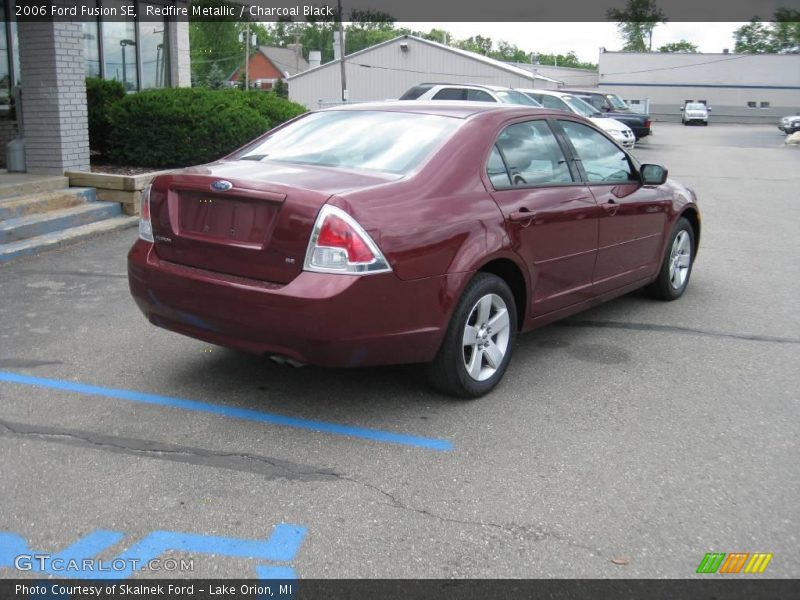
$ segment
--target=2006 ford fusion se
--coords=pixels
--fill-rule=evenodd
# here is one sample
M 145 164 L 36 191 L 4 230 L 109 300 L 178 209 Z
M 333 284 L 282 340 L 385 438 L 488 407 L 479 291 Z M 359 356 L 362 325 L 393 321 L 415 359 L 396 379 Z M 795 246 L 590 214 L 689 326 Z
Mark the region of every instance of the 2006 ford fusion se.
M 664 167 L 639 163 L 599 129 L 578 115 L 525 106 L 440 101 L 355 104 L 306 114 L 271 131 L 222 160 L 156 177 L 143 198 L 139 237 L 128 256 L 129 284 L 135 302 L 153 324 L 185 335 L 289 363 L 338 367 L 425 362 L 432 385 L 447 394 L 467 398 L 481 396 L 496 386 L 507 368 L 517 335 L 646 285 L 655 297 L 673 301 L 685 292 L 698 247 L 701 221 L 693 191 L 668 179 Z

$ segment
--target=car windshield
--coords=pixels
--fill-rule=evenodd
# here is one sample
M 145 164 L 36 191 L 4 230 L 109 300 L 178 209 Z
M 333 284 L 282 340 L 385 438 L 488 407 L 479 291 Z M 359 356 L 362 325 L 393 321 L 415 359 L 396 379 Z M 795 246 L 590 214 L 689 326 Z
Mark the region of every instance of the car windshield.
M 705 110 L 705 105 L 701 103 L 687 103 L 686 105 L 686 109 L 689 110 Z
M 239 160 L 276 161 L 404 174 L 411 172 L 439 145 L 453 133 L 463 121 L 452 117 L 397 112 L 335 110 L 309 114 L 243 149 L 234 158 Z
M 627 104 L 618 96 L 615 94 L 607 94 L 606 97 L 611 103 L 615 109 L 628 110 L 629 108 Z
M 530 106 L 541 107 L 541 104 L 524 94 L 514 90 L 502 90 L 498 91 L 495 91 L 495 94 L 503 103 L 518 104 Z
M 578 114 L 585 117 L 596 117 L 603 115 L 598 111 L 594 107 L 583 100 L 574 96 L 565 95 L 560 97 L 564 101 Z

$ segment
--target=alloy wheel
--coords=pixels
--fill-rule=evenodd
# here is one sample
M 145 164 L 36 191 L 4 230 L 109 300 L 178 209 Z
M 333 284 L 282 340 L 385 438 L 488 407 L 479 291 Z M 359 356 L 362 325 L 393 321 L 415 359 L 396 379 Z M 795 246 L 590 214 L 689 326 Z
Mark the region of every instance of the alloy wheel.
M 463 334 L 463 344 L 462 355 L 466 371 L 471 378 L 477 381 L 484 381 L 490 378 L 500 367 L 508 350 L 510 334 L 510 322 L 508 309 L 504 300 L 498 294 L 487 294 L 479 299 L 472 308 L 467 319 Z

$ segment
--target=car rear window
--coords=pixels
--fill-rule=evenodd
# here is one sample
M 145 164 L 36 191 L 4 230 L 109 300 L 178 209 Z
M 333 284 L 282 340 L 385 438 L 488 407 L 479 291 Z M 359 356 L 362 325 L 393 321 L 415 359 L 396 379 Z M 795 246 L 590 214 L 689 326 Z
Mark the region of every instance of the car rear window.
M 425 93 L 433 87 L 432 85 L 418 85 L 414 86 L 405 92 L 398 100 L 415 100 Z
M 405 174 L 414 170 L 464 122 L 460 119 L 446 116 L 382 111 L 333 110 L 309 114 L 242 149 L 233 157 L 238 160 L 275 161 Z

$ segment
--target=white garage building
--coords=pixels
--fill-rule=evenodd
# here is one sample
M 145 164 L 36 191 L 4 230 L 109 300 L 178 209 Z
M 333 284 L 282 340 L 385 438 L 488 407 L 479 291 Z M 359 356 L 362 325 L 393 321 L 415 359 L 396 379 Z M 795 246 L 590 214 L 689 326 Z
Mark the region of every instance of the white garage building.
M 527 70 L 477 54 L 413 36 L 402 36 L 348 55 L 345 60 L 348 101 L 354 102 L 396 99 L 412 86 L 423 82 L 460 83 L 474 83 L 521 88 L 556 88 L 561 82 L 555 79 L 535 74 Z M 312 109 L 341 102 L 341 89 L 340 60 L 336 60 L 289 77 L 289 98 Z
M 777 123 L 779 117 L 800 112 L 800 54 L 655 53 L 601 52 L 599 56 L 599 88 L 619 95 L 626 100 L 640 100 L 649 99 L 651 116 L 659 120 L 680 120 L 680 108 L 686 100 L 705 100 L 712 109 L 711 121 L 741 123 Z

